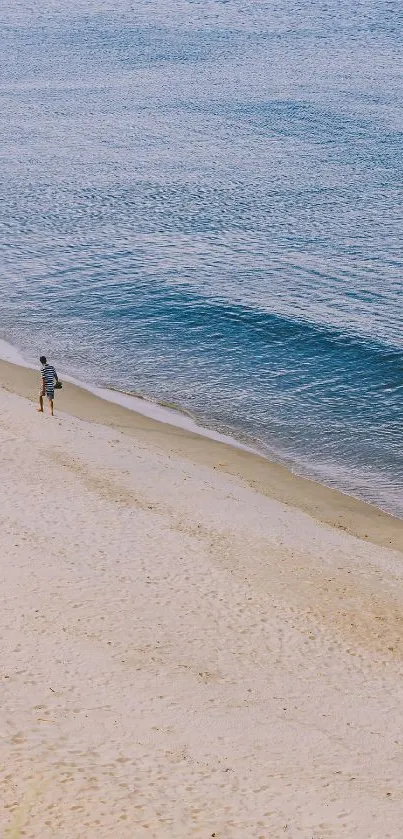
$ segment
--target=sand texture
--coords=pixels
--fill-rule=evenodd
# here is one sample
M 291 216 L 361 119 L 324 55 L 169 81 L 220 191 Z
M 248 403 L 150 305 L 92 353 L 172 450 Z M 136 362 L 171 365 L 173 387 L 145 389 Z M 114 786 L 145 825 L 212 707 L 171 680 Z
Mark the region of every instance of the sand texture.
M 232 455 L 222 446 L 144 424 L 124 429 L 122 416 L 101 426 L 58 411 L 55 419 L 37 414 L 28 398 L 0 389 L 0 569 L 2 593 L 0 683 L 0 835 L 6 839 L 188 839 L 192 837 L 231 839 L 397 839 L 403 835 L 402 553 L 398 550 L 403 524 L 339 495 L 338 528 L 313 518 L 313 500 L 296 505 L 272 497 L 228 465 Z M 345 531 L 362 528 L 366 524 L 365 541 Z M 68 392 L 57 404 L 68 410 Z

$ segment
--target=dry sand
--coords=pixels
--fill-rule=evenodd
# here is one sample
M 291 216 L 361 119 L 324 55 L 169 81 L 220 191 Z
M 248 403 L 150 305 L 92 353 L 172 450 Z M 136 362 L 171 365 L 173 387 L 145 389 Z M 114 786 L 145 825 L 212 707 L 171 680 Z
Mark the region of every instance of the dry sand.
M 385 839 L 403 836 L 402 536 L 403 523 L 361 503 L 293 476 L 257 457 L 135 415 L 71 386 L 60 394 L 56 419 L 39 415 L 26 397 L 36 390 L 33 371 L 1 363 L 0 372 L 0 448 L 0 507 L 2 608 L 0 614 L 1 837 L 40 839 L 184 839 L 214 836 L 218 839 Z

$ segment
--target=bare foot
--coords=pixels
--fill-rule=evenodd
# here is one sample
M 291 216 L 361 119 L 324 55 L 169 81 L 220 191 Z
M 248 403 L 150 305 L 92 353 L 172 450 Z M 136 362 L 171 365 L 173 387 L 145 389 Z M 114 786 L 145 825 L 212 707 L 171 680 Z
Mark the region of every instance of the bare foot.
M 39 408 L 35 409 L 38 411 L 36 412 L 43 413 L 43 409 Z

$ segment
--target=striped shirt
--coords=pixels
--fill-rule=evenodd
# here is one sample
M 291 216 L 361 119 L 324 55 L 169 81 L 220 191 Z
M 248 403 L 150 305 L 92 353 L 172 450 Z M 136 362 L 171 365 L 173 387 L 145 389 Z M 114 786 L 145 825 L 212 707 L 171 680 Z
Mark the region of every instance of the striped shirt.
M 57 376 L 55 368 L 51 364 L 46 363 L 41 370 L 41 376 L 44 383 L 45 388 L 46 392 L 50 391 L 51 393 L 54 389 L 54 383 Z

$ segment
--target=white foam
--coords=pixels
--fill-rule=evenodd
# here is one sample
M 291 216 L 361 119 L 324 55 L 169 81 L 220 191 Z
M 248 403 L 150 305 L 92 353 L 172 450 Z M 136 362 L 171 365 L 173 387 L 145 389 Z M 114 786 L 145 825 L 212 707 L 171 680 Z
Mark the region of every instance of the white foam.
M 29 363 L 22 355 L 17 348 L 5 341 L 0 339 L 0 358 L 11 363 L 17 364 L 21 366 L 28 367 L 32 369 L 35 369 L 33 364 Z
M 74 384 L 109 402 L 119 405 L 162 423 L 171 425 L 217 441 L 229 444 L 234 447 L 250 452 L 255 451 L 239 442 L 233 438 L 200 425 L 189 416 L 173 409 L 158 404 L 154 402 L 124 393 L 96 387 L 69 377 L 65 376 L 65 380 Z
M 202 426 L 190 417 L 180 412 L 151 401 L 120 392 L 93 386 L 64 374 L 60 373 L 61 378 L 109 402 L 120 405 L 128 409 L 165 424 L 171 425 L 232 446 L 252 453 L 254 450 L 240 443 L 233 438 Z M 35 365 L 25 359 L 17 348 L 5 341 L 0 339 L 0 358 L 9 362 L 32 369 L 36 369 Z

